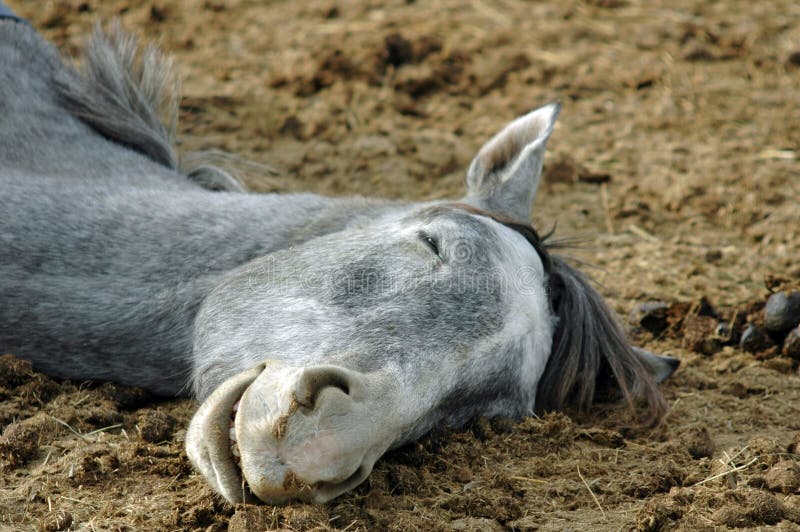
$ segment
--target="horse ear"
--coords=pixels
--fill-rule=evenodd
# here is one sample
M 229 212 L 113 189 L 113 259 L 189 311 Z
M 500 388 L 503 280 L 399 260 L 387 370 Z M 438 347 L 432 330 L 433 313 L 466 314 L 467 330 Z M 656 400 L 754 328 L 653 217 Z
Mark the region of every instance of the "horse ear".
M 491 212 L 504 215 L 522 223 L 529 223 L 534 198 L 539 184 L 546 142 L 552 132 L 560 107 L 559 103 L 551 103 L 514 120 L 484 145 L 473 160 L 466 175 L 467 195 L 464 201 Z

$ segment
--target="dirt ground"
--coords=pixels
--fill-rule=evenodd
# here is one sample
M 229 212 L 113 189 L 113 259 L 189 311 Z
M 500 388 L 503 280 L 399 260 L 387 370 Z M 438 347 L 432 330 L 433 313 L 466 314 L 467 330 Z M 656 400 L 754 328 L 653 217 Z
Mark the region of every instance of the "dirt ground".
M 254 530 L 275 528 L 365 530 L 706 530 L 730 528 L 800 530 L 800 356 L 766 336 L 743 351 L 737 342 L 748 321 L 761 325 L 763 305 L 771 290 L 800 285 L 800 4 L 793 1 L 493 0 L 326 0 L 258 2 L 253 0 L 16 0 L 8 3 L 69 54 L 76 54 L 95 21 L 113 17 L 175 54 L 183 79 L 181 148 L 186 151 L 214 148 L 241 155 L 254 163 L 236 162 L 248 185 L 259 191 L 297 190 L 419 199 L 459 196 L 466 166 L 481 143 L 515 116 L 555 99 L 564 106 L 549 147 L 544 182 L 536 202 L 535 221 L 543 229 L 558 221 L 558 235 L 584 237 L 588 243 L 574 254 L 596 266 L 588 270 L 629 325 L 636 343 L 682 359 L 681 368 L 663 388 L 672 410 L 661 427 L 635 428 L 624 405 L 606 405 L 587 415 L 553 414 L 520 422 L 480 419 L 461 431 L 441 430 L 380 460 L 368 482 L 325 506 L 231 506 L 219 500 L 192 469 L 181 446 L 194 401 L 155 401 L 141 391 L 108 384 L 52 381 L 10 355 L 0 361 L 0 530 Z M 666 303 L 645 313 L 641 305 L 650 300 Z

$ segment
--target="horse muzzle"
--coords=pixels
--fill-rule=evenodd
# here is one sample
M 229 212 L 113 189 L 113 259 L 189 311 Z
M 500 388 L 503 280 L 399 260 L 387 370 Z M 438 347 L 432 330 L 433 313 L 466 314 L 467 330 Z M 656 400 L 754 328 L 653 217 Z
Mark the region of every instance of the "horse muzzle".
M 324 365 L 297 368 L 275 361 L 268 361 L 228 379 L 209 396 L 192 419 L 186 438 L 187 452 L 194 465 L 203 473 L 213 488 L 231 502 L 254 502 L 255 498 L 271 504 L 279 504 L 294 500 L 322 503 L 352 489 L 366 479 L 376 461 L 389 447 L 400 433 L 397 417 L 392 416 L 392 381 L 378 374 L 364 374 L 338 366 Z

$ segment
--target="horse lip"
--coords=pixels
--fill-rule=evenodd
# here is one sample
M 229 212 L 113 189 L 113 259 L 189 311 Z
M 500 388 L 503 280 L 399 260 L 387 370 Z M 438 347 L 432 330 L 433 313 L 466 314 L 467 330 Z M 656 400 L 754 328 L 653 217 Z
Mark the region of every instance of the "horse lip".
M 231 502 L 256 502 L 255 497 L 243 489 L 243 472 L 234 459 L 230 439 L 230 422 L 233 405 L 240 400 L 242 395 L 263 371 L 266 364 L 259 365 L 236 375 L 223 382 L 204 402 L 194 416 L 187 432 L 187 453 L 194 464 L 208 479 L 214 488 Z M 226 460 L 230 465 L 225 465 Z

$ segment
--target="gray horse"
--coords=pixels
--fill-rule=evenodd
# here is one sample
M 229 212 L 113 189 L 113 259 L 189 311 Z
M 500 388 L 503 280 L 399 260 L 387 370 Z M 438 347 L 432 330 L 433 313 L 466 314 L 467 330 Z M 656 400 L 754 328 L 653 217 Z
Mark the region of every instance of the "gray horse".
M 170 63 L 154 48 L 139 49 L 137 41 L 117 28 L 96 32 L 79 69 L 61 61 L 56 51 L 25 23 L 0 19 L 0 351 L 17 353 L 45 373 L 61 378 L 111 380 L 170 397 L 192 393 L 202 403 L 189 428 L 186 441 L 188 456 L 214 489 L 230 501 L 329 500 L 361 483 L 384 452 L 419 437 L 440 423 L 458 427 L 477 415 L 520 417 L 540 411 L 591 407 L 599 389 L 611 387 L 631 404 L 642 397 L 650 420 L 659 419 L 666 407 L 655 385 L 673 372 L 678 361 L 631 347 L 608 307 L 581 274 L 564 262 L 528 223 L 545 151 L 559 108 L 550 104 L 515 120 L 483 146 L 467 171 L 467 195 L 456 201 L 411 203 L 359 198 L 331 198 L 310 194 L 250 194 L 221 169 L 207 166 L 181 172 L 172 142 L 177 107 Z

